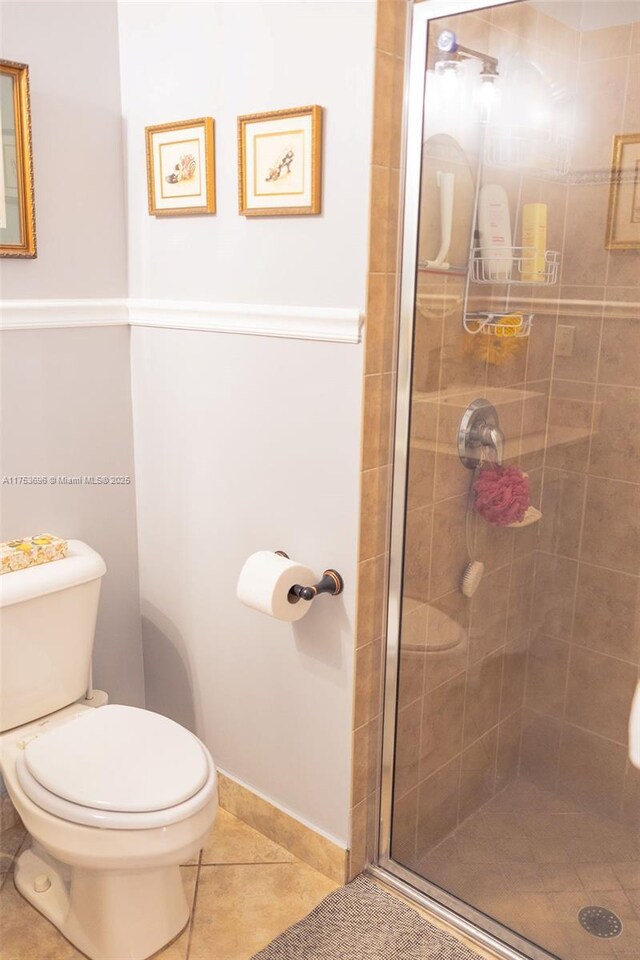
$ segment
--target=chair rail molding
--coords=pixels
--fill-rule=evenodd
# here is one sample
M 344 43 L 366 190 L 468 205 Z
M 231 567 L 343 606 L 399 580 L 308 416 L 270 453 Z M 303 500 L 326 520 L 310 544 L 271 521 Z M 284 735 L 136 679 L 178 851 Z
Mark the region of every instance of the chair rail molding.
M 290 306 L 254 304 L 230 304 L 211 302 L 121 298 L 117 299 L 77 299 L 5 300 L 0 305 L 0 330 L 11 330 L 120 325 L 174 329 L 242 335 L 261 336 L 358 344 L 361 339 L 363 316 L 357 308 Z

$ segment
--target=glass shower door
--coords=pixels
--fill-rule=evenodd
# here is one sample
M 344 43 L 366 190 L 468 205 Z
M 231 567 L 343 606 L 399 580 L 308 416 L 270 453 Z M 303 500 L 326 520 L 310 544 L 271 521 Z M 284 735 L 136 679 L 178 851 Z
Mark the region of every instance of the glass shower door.
M 383 774 L 381 864 L 389 871 L 524 954 L 574 960 L 626 960 L 640 956 L 640 772 L 630 760 L 630 736 L 640 744 L 640 714 L 631 717 L 640 659 L 640 6 L 619 1 L 518 2 L 489 5 L 433 1 L 414 8 L 409 107 Z

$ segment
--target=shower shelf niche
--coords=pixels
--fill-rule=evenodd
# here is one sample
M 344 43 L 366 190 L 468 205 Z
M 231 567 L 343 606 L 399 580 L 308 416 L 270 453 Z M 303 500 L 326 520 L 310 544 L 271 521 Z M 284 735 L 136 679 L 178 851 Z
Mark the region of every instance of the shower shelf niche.
M 544 251 L 544 260 L 534 247 L 511 247 L 512 257 L 505 256 L 500 247 L 494 247 L 492 256 L 483 255 L 482 247 L 474 247 L 472 251 L 471 266 L 471 278 L 474 283 L 487 284 L 541 286 L 553 285 L 557 283 L 560 263 L 560 252 L 551 250 Z M 514 273 L 520 275 L 514 277 Z

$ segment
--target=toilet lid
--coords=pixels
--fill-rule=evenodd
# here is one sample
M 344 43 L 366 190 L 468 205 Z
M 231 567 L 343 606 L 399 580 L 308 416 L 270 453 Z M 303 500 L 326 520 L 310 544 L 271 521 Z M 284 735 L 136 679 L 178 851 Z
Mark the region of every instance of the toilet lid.
M 119 705 L 107 705 L 97 709 L 84 711 L 72 720 L 38 736 L 28 743 L 24 752 L 25 764 L 33 779 L 52 794 L 78 805 L 106 811 L 147 812 L 166 809 L 184 802 L 201 790 L 209 775 L 209 765 L 205 751 L 197 738 L 174 721 L 150 711 Z

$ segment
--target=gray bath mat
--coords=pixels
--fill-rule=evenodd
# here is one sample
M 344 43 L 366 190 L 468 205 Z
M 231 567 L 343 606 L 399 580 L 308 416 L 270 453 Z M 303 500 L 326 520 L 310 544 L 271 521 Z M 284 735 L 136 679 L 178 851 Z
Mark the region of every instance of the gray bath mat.
M 288 929 L 263 950 L 254 956 L 253 960 L 479 960 L 478 955 L 446 933 L 431 924 L 402 901 L 387 893 L 368 877 L 362 875 L 329 895 L 304 919 Z

